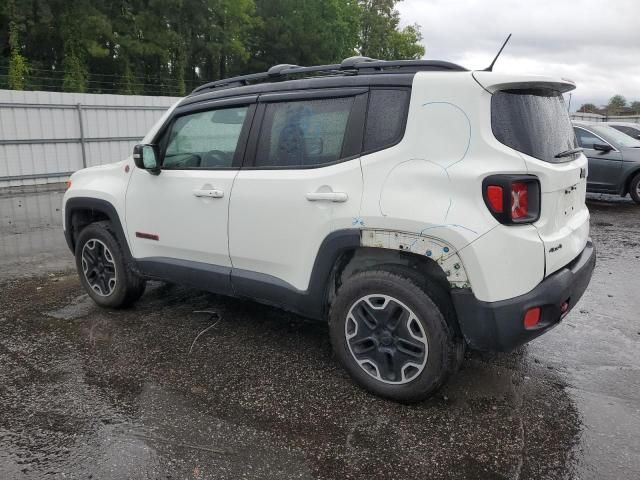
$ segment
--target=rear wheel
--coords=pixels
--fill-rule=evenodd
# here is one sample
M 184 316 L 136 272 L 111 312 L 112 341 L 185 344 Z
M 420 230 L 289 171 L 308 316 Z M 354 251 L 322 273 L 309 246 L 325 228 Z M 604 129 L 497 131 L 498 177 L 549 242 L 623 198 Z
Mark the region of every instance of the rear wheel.
M 130 270 L 127 265 L 122 249 L 110 228 L 110 222 L 96 222 L 84 228 L 79 235 L 76 247 L 76 264 L 81 283 L 91 298 L 100 306 L 112 308 L 122 308 L 130 305 L 141 297 L 145 288 L 145 281 Z
M 436 299 L 429 295 L 409 272 L 404 273 L 379 270 L 359 273 L 345 281 L 338 293 L 330 312 L 330 334 L 333 347 L 340 362 L 357 383 L 377 395 L 403 402 L 414 402 L 426 399 L 438 389 L 458 366 L 463 343 L 456 338 L 453 330 L 445 319 L 446 306 L 439 306 Z
M 632 179 L 630 183 L 630 187 L 629 189 L 630 195 L 632 199 L 636 204 L 640 204 L 640 173 L 637 173 Z

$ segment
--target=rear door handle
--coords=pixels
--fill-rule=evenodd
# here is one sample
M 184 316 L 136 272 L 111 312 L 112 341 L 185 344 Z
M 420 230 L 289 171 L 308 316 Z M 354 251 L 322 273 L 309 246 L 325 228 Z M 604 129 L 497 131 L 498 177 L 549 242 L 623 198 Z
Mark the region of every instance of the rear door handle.
M 224 196 L 224 192 L 222 190 L 214 189 L 198 189 L 193 191 L 194 196 L 199 197 L 217 198 L 221 198 Z
M 306 194 L 307 200 L 312 201 L 318 201 L 341 202 L 346 202 L 348 198 L 347 193 L 341 192 L 311 192 Z

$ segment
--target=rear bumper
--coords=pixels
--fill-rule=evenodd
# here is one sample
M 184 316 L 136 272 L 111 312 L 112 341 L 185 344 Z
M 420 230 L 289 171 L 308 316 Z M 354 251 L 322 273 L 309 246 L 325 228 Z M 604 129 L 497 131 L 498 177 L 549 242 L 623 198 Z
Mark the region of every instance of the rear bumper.
M 579 256 L 570 263 L 545 279 L 531 291 L 525 294 L 511 299 L 495 302 L 478 301 L 470 289 L 453 289 L 452 296 L 462 334 L 470 346 L 475 349 L 489 351 L 509 351 L 541 335 L 558 324 L 563 317 L 576 305 L 589 284 L 596 262 L 595 248 L 589 238 L 586 246 Z M 532 307 L 541 307 L 541 315 L 539 323 L 534 328 L 526 329 L 523 323 L 525 312 Z M 568 309 L 563 313 L 560 308 L 567 301 Z

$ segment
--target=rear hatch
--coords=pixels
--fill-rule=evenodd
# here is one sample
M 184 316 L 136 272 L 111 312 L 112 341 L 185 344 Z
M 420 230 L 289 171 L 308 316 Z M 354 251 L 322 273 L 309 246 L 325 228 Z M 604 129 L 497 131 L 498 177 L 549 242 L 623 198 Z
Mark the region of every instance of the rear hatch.
M 539 220 L 534 224 L 545 247 L 546 277 L 571 262 L 585 247 L 589 233 L 589 213 L 585 203 L 586 190 L 587 158 L 579 152 L 570 153 L 577 148 L 575 136 L 562 93 L 574 88 L 572 82 L 530 79 L 510 82 L 501 77 L 497 83 L 490 73 L 474 72 L 478 81 L 492 93 L 491 106 L 492 131 L 498 141 L 520 152 L 526 164 L 529 173 L 538 176 L 541 187 L 541 208 Z

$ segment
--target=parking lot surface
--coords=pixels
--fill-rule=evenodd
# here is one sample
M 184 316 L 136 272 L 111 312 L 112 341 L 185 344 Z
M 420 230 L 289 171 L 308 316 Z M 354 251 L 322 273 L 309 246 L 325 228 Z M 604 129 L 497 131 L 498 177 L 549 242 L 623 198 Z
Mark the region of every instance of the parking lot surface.
M 23 195 L 0 194 L 0 479 L 62 478 L 157 479 L 315 478 L 624 479 L 640 478 L 640 291 L 637 278 L 640 265 L 640 209 L 625 198 L 589 196 L 593 236 L 599 255 L 593 281 L 580 303 L 557 328 L 511 354 L 467 353 L 462 369 L 433 399 L 410 407 L 377 398 L 357 388 L 337 365 L 330 348 L 327 327 L 269 307 L 154 282 L 134 309 L 122 311 L 101 310 L 82 292 L 61 232 L 59 209 L 61 194 L 55 191 Z

